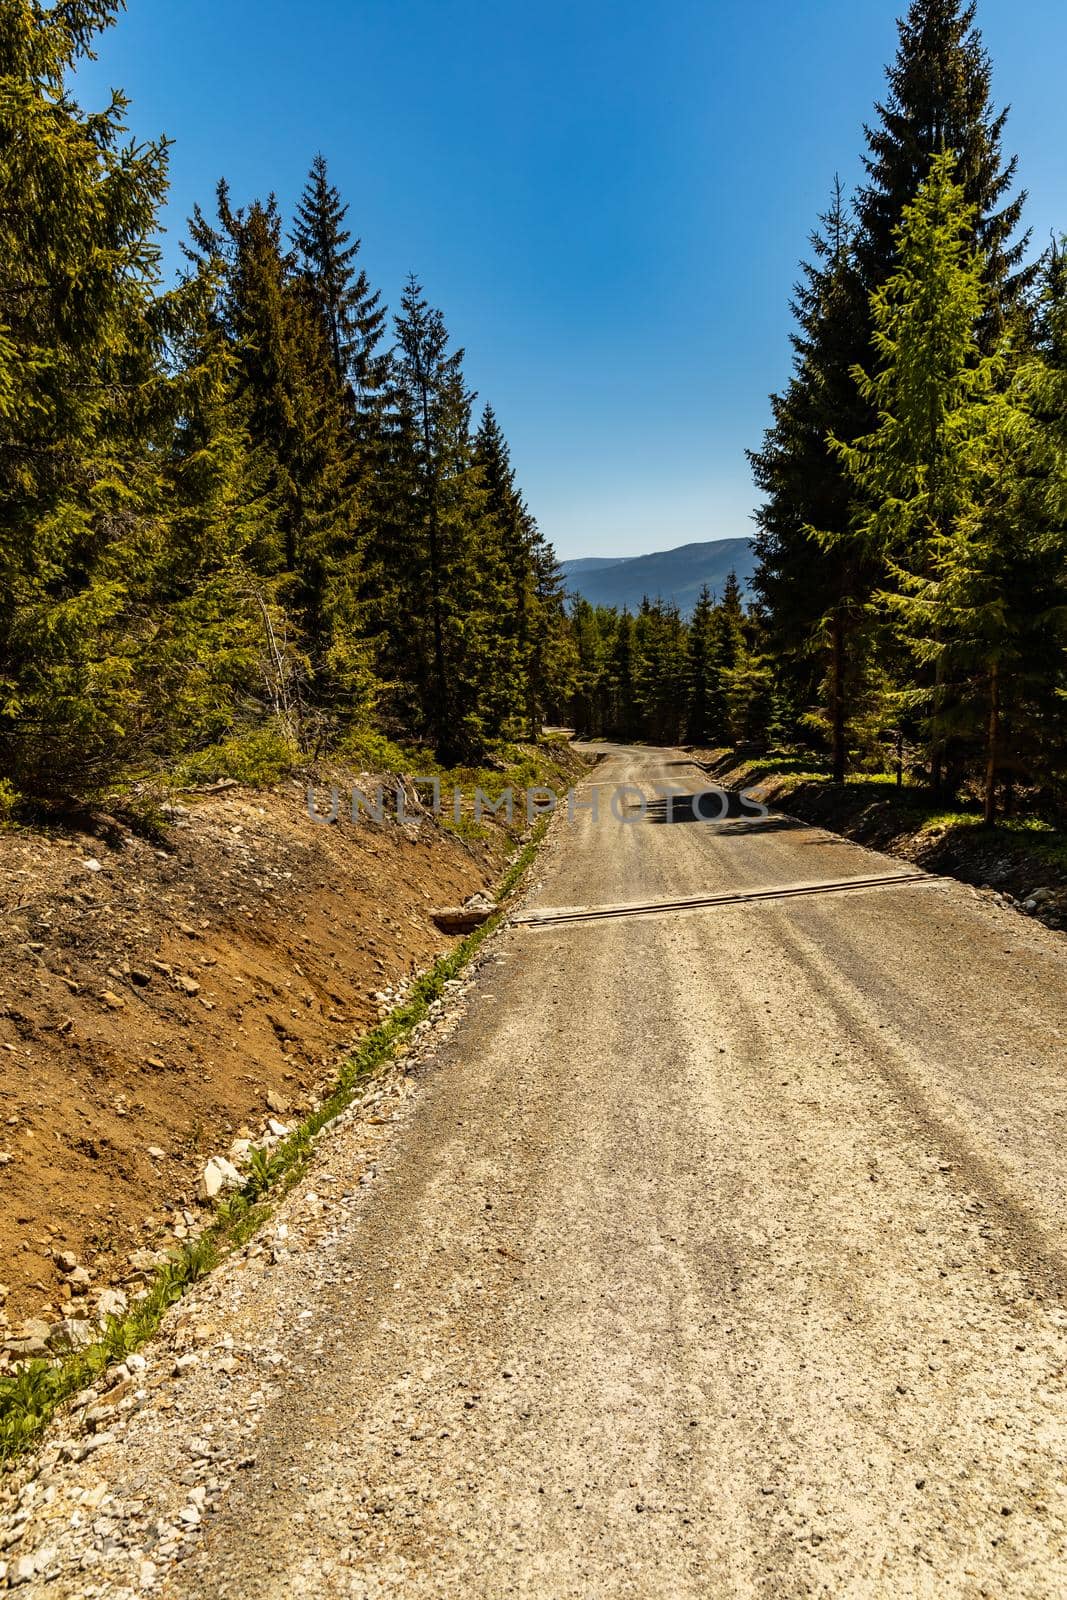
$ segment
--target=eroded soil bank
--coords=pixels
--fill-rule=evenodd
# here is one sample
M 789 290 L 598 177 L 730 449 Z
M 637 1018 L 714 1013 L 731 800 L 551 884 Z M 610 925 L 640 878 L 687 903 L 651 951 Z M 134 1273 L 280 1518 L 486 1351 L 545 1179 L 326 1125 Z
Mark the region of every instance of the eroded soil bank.
M 52 1324 L 95 1315 L 101 1290 L 118 1283 L 131 1290 L 152 1268 L 152 1255 L 194 1232 L 203 1220 L 194 1195 L 206 1161 L 240 1139 L 270 1137 L 269 1123 L 288 1126 L 314 1104 L 354 1042 L 389 1007 L 395 989 L 454 942 L 432 923 L 433 909 L 458 904 L 494 882 L 525 824 L 489 820 L 461 835 L 426 816 L 407 824 L 341 821 L 317 826 L 307 815 L 307 780 L 293 779 L 265 792 L 237 787 L 179 797 L 161 839 L 145 838 L 110 824 L 86 833 L 24 829 L 0 835 L 0 1278 L 4 1286 L 0 1340 L 12 1342 L 32 1317 Z

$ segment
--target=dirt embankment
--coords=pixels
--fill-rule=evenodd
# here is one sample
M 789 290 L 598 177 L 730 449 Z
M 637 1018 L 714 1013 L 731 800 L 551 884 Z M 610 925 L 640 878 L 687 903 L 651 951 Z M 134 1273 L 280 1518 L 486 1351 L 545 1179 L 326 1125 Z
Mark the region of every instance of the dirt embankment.
M 226 1153 L 233 1139 L 260 1137 L 271 1118 L 285 1126 L 311 1106 L 354 1041 L 388 1006 L 389 990 L 432 961 L 451 941 L 430 920 L 434 907 L 457 904 L 495 879 L 515 839 L 501 824 L 472 843 L 426 819 L 409 825 L 344 822 L 325 827 L 308 820 L 305 784 L 295 780 L 263 793 L 244 789 L 182 797 L 160 842 L 108 826 L 106 835 L 23 830 L 0 836 L 0 1280 L 0 1345 L 26 1330 L 25 1318 L 78 1320 L 99 1312 L 99 1290 L 110 1284 L 134 1285 L 152 1266 L 151 1254 L 196 1230 L 196 1183 L 209 1156 Z
M 1067 928 L 1067 869 L 1043 843 L 1041 832 L 980 827 L 977 818 L 939 817 L 918 792 L 865 783 L 834 784 L 827 780 L 771 771 L 766 760 L 754 762 L 730 752 L 698 753 L 711 781 L 727 789 L 750 788 L 767 804 L 865 845 L 905 859 L 928 870 L 986 888 L 1053 928 Z

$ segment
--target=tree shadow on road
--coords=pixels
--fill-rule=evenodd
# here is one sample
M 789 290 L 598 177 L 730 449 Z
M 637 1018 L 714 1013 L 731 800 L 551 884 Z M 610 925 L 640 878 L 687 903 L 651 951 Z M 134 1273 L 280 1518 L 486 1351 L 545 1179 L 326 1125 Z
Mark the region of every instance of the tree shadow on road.
M 681 794 L 648 801 L 646 808 L 646 820 L 657 825 L 668 823 L 689 823 L 718 824 L 728 828 L 731 833 L 766 833 L 802 829 L 808 826 L 795 819 L 778 814 L 762 817 L 752 815 L 751 801 L 747 803 L 740 792 L 724 792 L 721 797 L 715 793 L 698 792 L 694 794 Z M 721 809 L 723 800 L 727 806 L 726 812 Z

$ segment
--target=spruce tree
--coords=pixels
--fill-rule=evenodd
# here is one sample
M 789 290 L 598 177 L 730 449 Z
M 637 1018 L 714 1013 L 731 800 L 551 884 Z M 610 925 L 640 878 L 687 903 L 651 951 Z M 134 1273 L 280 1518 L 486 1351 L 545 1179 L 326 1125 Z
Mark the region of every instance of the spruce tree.
M 362 600 L 362 510 L 353 436 L 337 381 L 327 327 L 293 256 L 283 248 L 281 217 L 273 197 L 240 210 L 232 205 L 226 183 L 220 183 L 217 196 L 218 224 L 209 224 L 198 207 L 192 219 L 187 254 L 199 270 L 214 262 L 221 286 L 217 315 L 238 356 L 240 398 L 253 446 L 269 465 L 267 490 L 272 504 L 273 547 L 260 545 L 258 575 L 284 604 L 305 669 L 293 682 L 291 713 L 293 731 L 311 749 L 328 733 L 365 716 L 373 700 L 372 661 L 366 644 Z
M 859 545 L 847 538 L 857 486 L 848 482 L 825 442 L 829 433 L 846 442 L 868 433 L 876 421 L 849 376 L 854 364 L 869 369 L 872 363 L 871 298 L 896 267 L 895 229 L 927 174 L 932 156 L 952 148 L 971 211 L 970 240 L 979 253 L 987 295 L 980 332 L 984 350 L 991 351 L 1007 326 L 1023 339 L 1031 269 L 1021 265 L 1026 239 L 1017 236 L 1024 196 L 1011 194 L 1017 163 L 1000 152 L 1006 115 L 992 106 L 990 62 L 974 24 L 975 6 L 962 0 L 914 0 L 899 26 L 898 56 L 887 70 L 889 91 L 867 136 L 867 182 L 858 197 L 855 225 L 848 219 L 838 190 L 795 299 L 794 375 L 786 392 L 772 399 L 774 418 L 761 451 L 751 456 L 756 483 L 766 497 L 757 514 L 759 555 L 756 588 L 768 611 L 771 645 L 786 667 L 782 679 L 801 700 L 819 699 L 828 731 L 834 777 L 842 778 L 860 727 L 877 713 L 881 667 L 868 639 L 868 600 L 883 575 Z M 817 552 L 811 548 L 814 531 L 827 535 Z
M 477 758 L 502 731 L 516 706 L 513 650 L 505 623 L 514 603 L 502 539 L 494 522 L 470 430 L 472 396 L 464 382 L 462 349 L 453 350 L 441 311 L 430 306 L 417 279 L 408 280 L 395 323 L 397 341 L 392 365 L 390 407 L 394 422 L 389 466 L 388 510 L 378 529 L 380 567 L 394 585 L 386 619 L 396 680 L 408 688 L 410 713 L 446 763 Z
M 1063 708 L 1067 698 L 1067 519 L 1067 269 L 1062 243 L 1054 243 L 1044 258 L 1035 321 L 1035 349 L 1025 357 L 1014 377 L 1014 428 L 1001 433 L 982 497 L 980 523 L 973 536 L 984 559 L 973 566 L 1001 605 L 1002 646 L 999 660 L 995 762 L 987 749 L 985 783 L 987 816 L 992 810 L 992 787 L 999 775 L 1003 782 L 1005 810 L 1012 810 L 1018 783 L 1041 786 L 1043 800 L 1052 800 L 1067 774 L 1063 735 Z
M 998 657 L 1006 645 L 1001 538 L 995 533 L 996 520 L 983 511 L 987 490 L 997 479 L 1019 422 L 1003 386 L 1006 353 L 982 354 L 979 325 L 991 290 L 983 282 L 983 258 L 972 245 L 974 213 L 954 175 L 956 158 L 948 151 L 934 158 L 929 176 L 895 234 L 899 266 L 872 299 L 878 371 L 857 373 L 858 387 L 880 417 L 876 430 L 852 443 L 835 440 L 835 448 L 871 505 L 856 530 L 867 546 L 883 554 L 896 583 L 881 594 L 918 666 L 930 672 L 925 699 L 933 783 L 939 788 L 947 742 L 962 731 L 976 671 L 988 704 L 988 736 L 994 749 L 998 736 Z
M 636 661 L 635 665 L 636 697 L 642 720 L 642 734 L 653 741 L 673 745 L 679 742 L 683 734 L 687 704 L 687 657 L 684 626 L 677 606 L 669 602 L 651 602 L 646 598 L 643 602 L 635 622 Z
M 686 735 L 690 743 L 706 746 L 717 742 L 723 736 L 722 695 L 722 671 L 718 648 L 719 641 L 714 604 L 707 584 L 701 590 L 688 628 L 688 700 L 686 722 Z
M 0 10 L 0 375 L 0 773 L 28 794 L 55 797 L 98 791 L 110 782 L 134 746 L 142 708 L 136 662 L 152 624 L 159 539 L 159 472 L 149 446 L 166 399 L 158 322 L 157 211 L 167 188 L 165 141 L 135 147 L 124 141 L 125 97 L 116 92 L 102 112 L 85 114 L 71 97 L 67 78 L 118 10 L 115 4 L 71 3 L 51 8 L 14 0 Z
M 898 26 L 898 51 L 887 71 L 888 92 L 873 126 L 866 128 L 868 181 L 859 194 L 858 260 L 870 293 L 883 283 L 896 262 L 895 230 L 929 172 L 933 156 L 954 151 L 957 175 L 970 211 L 970 238 L 981 259 L 983 281 L 989 290 L 982 322 L 983 349 L 992 349 L 1005 326 L 1017 327 L 1024 294 L 1034 279 L 1034 268 L 1022 265 L 1028 236 L 1016 237 L 1026 193 L 1012 194 L 1018 158 L 1005 158 L 1000 148 L 1008 111 L 993 107 L 991 63 L 975 24 L 976 0 L 913 0 Z
M 770 618 L 770 636 L 782 681 L 790 685 L 793 696 L 809 706 L 818 698 L 825 704 L 834 780 L 844 779 L 849 753 L 849 723 L 865 668 L 864 607 L 878 568 L 849 537 L 857 488 L 826 442 L 830 433 L 852 438 L 870 424 L 870 412 L 854 382 L 851 370 L 868 343 L 869 303 L 855 260 L 855 233 L 838 180 L 829 209 L 811 240 L 815 259 L 805 266 L 794 296 L 794 373 L 784 394 L 772 397 L 774 420 L 760 451 L 748 453 L 756 483 L 766 497 L 756 512 L 758 564 L 753 582 Z M 821 545 L 810 536 L 813 528 L 832 536 L 832 545 Z
M 268 463 L 262 452 L 250 447 L 245 412 L 238 395 L 238 364 L 233 350 L 212 315 L 218 287 L 206 269 L 167 297 L 168 363 L 172 371 L 174 425 L 159 443 L 163 485 L 156 624 L 138 667 L 147 710 L 142 725 L 142 756 L 151 755 L 163 766 L 179 752 L 195 752 L 259 721 L 265 697 L 285 724 L 286 673 L 264 653 L 264 622 L 277 637 L 285 634 L 281 616 L 255 578 L 261 551 L 275 545 L 274 510 L 268 490 Z
M 497 642 L 496 722 L 502 727 L 512 722 L 524 732 L 533 732 L 536 715 L 533 702 L 532 667 L 533 642 L 537 625 L 537 603 L 532 544 L 535 526 L 517 489 L 507 443 L 491 406 L 486 405 L 474 440 L 472 458 L 485 499 L 482 544 L 483 562 L 492 565 L 503 592 L 494 620 Z
M 379 291 L 372 291 L 365 270 L 354 268 L 362 244 L 344 226 L 349 209 L 329 179 L 326 161 L 321 153 L 315 156 L 297 211 L 292 241 L 315 303 L 323 319 L 338 385 L 347 392 L 351 387 L 354 402 L 363 411 L 382 387 L 386 369 L 377 349 L 383 335 L 386 316 Z
M 527 510 L 528 540 L 533 568 L 534 625 L 528 672 L 529 719 L 528 737 L 539 737 L 545 718 L 563 706 L 569 693 L 575 667 L 575 658 L 566 612 L 564 579 L 552 546 L 542 533 L 531 513 Z

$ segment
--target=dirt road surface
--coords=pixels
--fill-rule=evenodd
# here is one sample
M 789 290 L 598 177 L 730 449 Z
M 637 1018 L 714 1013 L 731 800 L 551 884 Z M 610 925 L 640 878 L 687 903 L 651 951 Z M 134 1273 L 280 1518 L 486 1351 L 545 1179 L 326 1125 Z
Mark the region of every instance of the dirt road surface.
M 65 1473 L 94 1473 L 150 1511 L 197 1472 L 190 1436 L 213 1428 L 225 1487 L 209 1489 L 201 1528 L 178 1564 L 144 1551 L 120 1572 L 106 1552 L 74 1574 L 75 1534 L 52 1521 L 58 1575 L 41 1594 L 159 1593 L 208 1600 L 313 1596 L 676 1600 L 763 1597 L 1053 1597 L 1067 1592 L 1067 1318 L 1064 1314 L 1067 1096 L 1067 943 L 968 887 L 935 881 L 507 929 L 494 940 L 453 1026 L 401 1102 L 362 1187 L 356 1136 L 342 1130 L 308 1189 L 350 1188 L 354 1201 L 270 1268 L 255 1260 L 228 1268 L 195 1311 L 206 1350 L 165 1429 L 152 1399 L 88 1463 L 54 1470 L 62 1505 Z M 908 873 L 905 865 L 778 816 L 710 825 L 608 807 L 614 785 L 700 787 L 700 775 L 680 752 L 611 750 L 595 772 L 602 813 L 558 820 L 526 910 L 613 906 Z M 245 1367 L 270 1362 L 236 1447 L 225 1428 L 243 1409 L 209 1347 L 225 1323 Z

